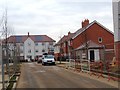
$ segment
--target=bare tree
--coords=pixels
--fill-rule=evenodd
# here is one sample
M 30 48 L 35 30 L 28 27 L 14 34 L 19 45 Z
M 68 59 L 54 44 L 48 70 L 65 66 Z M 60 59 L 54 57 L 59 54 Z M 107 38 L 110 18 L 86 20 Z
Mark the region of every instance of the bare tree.
M 1 59 L 2 69 L 2 85 L 4 86 L 2 86 L 4 90 L 5 86 L 5 75 L 4 77 L 6 71 L 8 74 L 8 82 L 10 80 L 10 76 L 9 65 L 9 51 L 8 38 L 12 33 L 13 35 L 13 28 L 8 25 L 8 22 L 7 18 L 8 20 L 7 15 L 7 9 L 6 7 L 5 11 L 4 11 L 0 21 L 0 38 L 1 48 L 0 46 L 1 49 L 1 53 L 3 57 L 4 54 L 5 57 L 4 58 L 2 57 L 0 58 Z M 6 70 L 4 66 L 4 65 L 6 64 Z M 3 53 L 4 52 L 6 53 Z
M 10 79 L 10 65 L 9 67 L 10 54 L 11 52 L 9 46 L 9 41 L 8 43 L 9 39 L 8 41 L 9 37 L 10 36 L 14 33 L 13 32 L 12 26 L 11 28 L 8 24 L 8 22 L 7 9 L 6 7 L 5 12 L 2 19 L 3 20 L 2 25 L 2 37 L 1 35 L 3 42 L 2 40 L 3 44 L 3 52 L 6 52 L 4 53 L 3 53 L 5 57 L 3 59 L 3 65 L 5 64 L 6 65 L 5 69 L 6 68 L 5 70 L 7 71 L 5 71 L 8 75 L 8 82 Z M 5 67 L 1 67 L 3 68 Z

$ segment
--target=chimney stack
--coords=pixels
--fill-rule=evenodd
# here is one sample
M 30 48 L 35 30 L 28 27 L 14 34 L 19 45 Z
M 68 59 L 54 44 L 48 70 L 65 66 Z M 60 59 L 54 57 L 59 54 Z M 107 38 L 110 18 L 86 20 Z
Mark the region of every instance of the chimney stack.
M 68 34 L 69 35 L 72 33 L 69 31 Z
M 28 33 L 28 38 L 29 36 L 29 31 Z
M 82 21 L 82 28 L 83 28 L 89 24 L 89 20 L 88 19 L 84 19 L 86 20 Z

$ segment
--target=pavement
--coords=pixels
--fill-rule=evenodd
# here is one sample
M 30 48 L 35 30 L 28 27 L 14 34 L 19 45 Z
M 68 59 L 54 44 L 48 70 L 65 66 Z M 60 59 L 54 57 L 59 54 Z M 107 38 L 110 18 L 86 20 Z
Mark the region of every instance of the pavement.
M 2 75 L 0 75 L 0 82 L 2 82 Z M 0 83 L 0 90 L 2 89 L 2 83 Z
M 0 90 L 1 90 L 3 86 L 2 85 L 2 65 L 0 63 Z M 9 79 L 8 74 L 5 74 L 4 79 L 6 81 L 10 80 Z M 5 83 L 5 89 L 9 84 L 10 83 Z M 13 65 L 14 64 L 10 63 L 9 66 Z
M 62 63 L 58 62 L 56 64 L 57 66 L 65 69 L 65 70 L 70 71 L 74 73 L 78 74 L 82 76 L 87 77 L 91 79 L 93 79 L 101 82 L 104 83 L 108 84 L 117 88 L 120 88 L 119 85 L 120 87 L 120 82 L 119 82 L 116 80 L 110 79 L 109 81 L 106 75 L 102 75 L 105 77 L 100 76 L 102 77 L 98 77 L 97 75 L 91 75 L 91 72 L 83 72 L 79 70 L 77 70 L 73 67 L 69 67 L 69 62 L 60 62 Z

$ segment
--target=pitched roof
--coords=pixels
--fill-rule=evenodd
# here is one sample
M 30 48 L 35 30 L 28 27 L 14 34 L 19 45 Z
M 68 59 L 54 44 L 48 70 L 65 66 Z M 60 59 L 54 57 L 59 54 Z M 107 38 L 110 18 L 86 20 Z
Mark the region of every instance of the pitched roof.
M 35 42 L 54 42 L 56 41 L 46 35 L 29 35 L 29 39 L 30 38 Z M 15 41 L 17 43 L 23 43 L 26 39 L 27 41 L 28 35 L 14 35 L 16 36 L 11 36 L 8 38 L 8 42 L 14 42 Z
M 110 33 L 112 34 L 114 33 L 107 28 L 95 20 L 94 21 L 90 23 L 86 26 L 77 30 L 75 33 L 75 35 L 71 38 L 74 39 L 75 38 L 83 32 L 85 31 L 94 24 L 96 23 L 97 24 L 102 27 Z
M 65 35 L 55 44 L 58 45 L 62 43 L 71 39 L 75 34 L 76 33 L 70 33 L 69 35 Z
M 103 45 L 98 44 L 90 40 L 88 41 L 87 42 L 88 48 L 103 48 Z M 86 43 L 83 44 L 74 50 L 78 50 L 81 49 L 86 48 Z
M 71 33 L 68 35 L 64 35 L 56 44 L 56 45 L 60 45 L 59 44 L 69 40 L 72 39 L 76 38 L 76 37 L 85 31 L 94 24 L 96 23 L 97 24 L 105 29 L 105 30 L 114 35 L 112 31 L 111 31 L 107 28 L 105 27 L 101 24 L 95 20 L 94 21 L 90 23 L 86 26 L 77 30 L 75 33 Z
M 55 44 L 58 45 L 62 43 L 67 40 L 67 36 L 65 35 Z
M 74 33 L 70 33 L 68 36 L 67 40 L 69 40 L 76 34 Z

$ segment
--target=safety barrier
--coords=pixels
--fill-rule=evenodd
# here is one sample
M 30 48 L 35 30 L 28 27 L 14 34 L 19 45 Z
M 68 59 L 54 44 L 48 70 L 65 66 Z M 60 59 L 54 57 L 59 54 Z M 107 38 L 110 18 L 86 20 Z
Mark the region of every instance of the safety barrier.
M 84 72 L 90 72 L 90 62 L 91 61 L 82 59 L 81 62 L 81 71 Z
M 73 59 L 67 59 L 69 60 L 66 60 L 70 62 L 66 63 L 66 68 L 71 68 L 69 67 L 75 68 L 75 60 Z
M 66 68 L 72 68 L 76 71 L 80 71 L 81 69 L 80 60 L 78 59 L 67 59 L 66 62 L 67 60 L 66 64 Z M 68 61 L 69 61 L 69 62 L 68 63 Z
M 103 64 L 104 66 L 103 62 L 100 61 L 99 64 L 99 69 L 100 71 L 98 75 L 98 79 L 100 77 L 104 77 L 103 74 L 104 69 L 103 68 Z
M 118 81 L 119 80 L 120 82 L 120 73 L 119 75 L 120 70 L 118 66 L 120 66 L 120 62 L 115 62 L 115 65 L 113 65 L 109 62 L 108 61 L 104 62 L 106 61 L 91 62 L 88 60 L 81 59 L 83 60 L 77 59 L 79 60 L 70 59 L 66 66 L 69 68 L 73 68 L 75 72 L 77 70 L 78 72 L 78 70 L 83 72 L 87 72 L 91 75 L 90 76 L 94 75 L 98 77 L 96 78 L 104 77 L 102 78 L 107 78 L 108 81 L 113 80 L 117 80 Z
M 90 63 L 90 77 L 92 75 L 96 75 L 96 68 L 98 68 L 98 67 L 97 63 L 91 62 Z
M 70 62 L 69 67 L 71 67 L 75 68 L 75 60 L 74 59 L 70 59 Z
M 119 73 L 119 69 L 118 68 L 120 67 L 118 67 L 120 64 L 120 63 L 117 63 L 117 67 L 116 65 L 112 66 L 110 62 L 106 61 L 108 62 L 104 62 L 100 61 L 101 62 L 92 62 L 90 65 L 90 76 L 93 75 L 95 75 L 99 77 L 97 78 L 102 77 L 104 78 L 106 75 L 109 82 L 112 78 L 112 80 L 118 80 L 116 81 L 120 80 L 120 76 L 119 78 L 120 74 L 115 72 L 115 69 L 117 72 L 117 69 Z
M 110 62 L 106 62 L 106 67 L 108 75 L 108 80 L 109 82 L 112 78 L 112 80 L 115 80 L 119 81 L 120 79 L 120 73 L 118 72 L 120 72 L 119 68 L 120 62 L 114 62 L 114 64 L 113 66 Z
M 91 70 L 90 75 L 95 75 L 99 77 L 97 78 L 102 77 L 103 77 L 103 63 L 101 62 L 91 62 L 90 65 L 90 72 Z
M 86 62 L 88 61 L 89 64 L 86 64 L 87 65 L 89 65 L 89 69 L 85 69 L 85 65 L 84 63 L 83 65 L 83 59 L 81 62 L 81 71 L 83 72 L 87 72 L 85 71 L 89 72 L 90 76 L 94 75 L 98 77 L 98 78 L 102 77 L 105 78 L 105 77 L 109 80 L 107 81 L 114 80 L 120 81 L 120 69 L 119 65 L 120 67 L 120 62 L 114 62 L 117 63 L 116 65 L 112 66 L 110 62 L 105 62 L 101 61 L 97 62 L 89 62 L 87 59 Z
M 75 59 L 75 71 L 81 71 L 81 63 L 80 59 Z
M 110 76 L 110 72 L 113 72 L 111 70 L 111 66 L 109 62 L 106 62 L 106 67 L 108 74 L 108 82 L 110 79 L 114 79 L 114 78 Z

